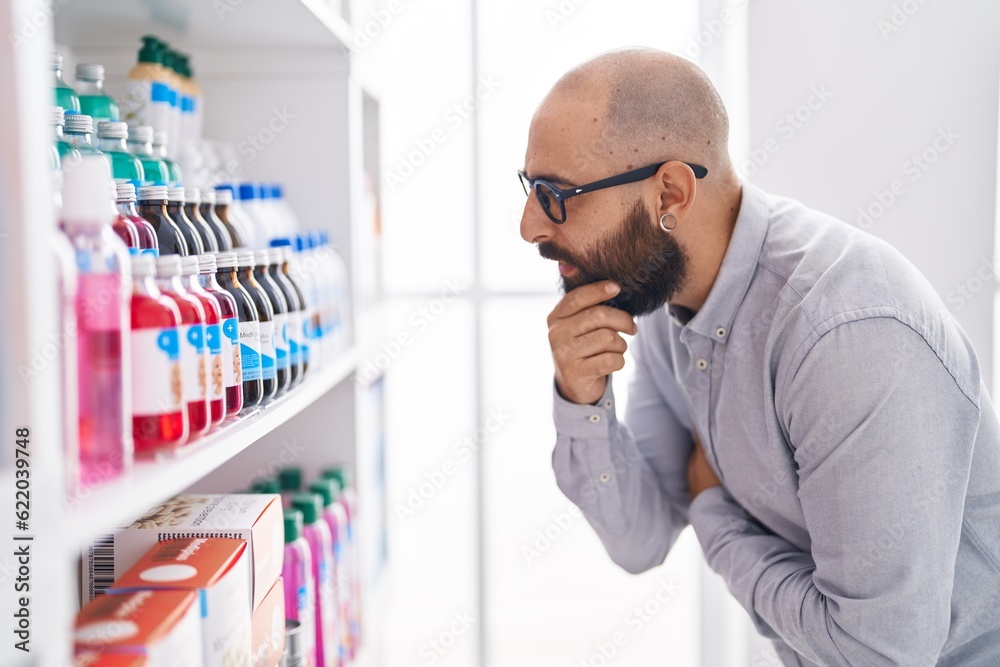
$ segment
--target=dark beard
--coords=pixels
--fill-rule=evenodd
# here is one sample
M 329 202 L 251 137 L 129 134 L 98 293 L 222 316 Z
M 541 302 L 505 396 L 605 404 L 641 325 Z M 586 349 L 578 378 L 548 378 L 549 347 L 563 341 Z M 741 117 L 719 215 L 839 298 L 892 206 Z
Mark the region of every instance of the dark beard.
M 659 309 L 676 294 L 683 285 L 687 275 L 687 256 L 674 237 L 650 225 L 650 219 L 641 201 L 637 200 L 625 218 L 621 227 L 602 245 L 582 259 L 574 257 L 551 242 L 541 242 L 537 248 L 543 257 L 573 265 L 579 270 L 572 278 L 562 277 L 563 292 L 568 292 L 583 285 L 603 280 L 613 280 L 622 290 L 605 304 L 625 311 L 634 317 L 651 313 Z

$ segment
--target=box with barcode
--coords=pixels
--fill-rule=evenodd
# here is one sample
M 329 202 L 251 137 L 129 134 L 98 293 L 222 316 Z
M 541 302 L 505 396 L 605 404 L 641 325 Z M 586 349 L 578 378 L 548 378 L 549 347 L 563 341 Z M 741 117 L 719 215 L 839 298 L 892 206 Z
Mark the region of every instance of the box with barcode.
M 147 591 L 102 595 L 85 606 L 77 616 L 74 633 L 75 653 L 79 655 L 94 652 L 143 656 L 147 667 L 214 667 L 203 663 L 201 647 L 201 627 L 196 594 L 188 591 Z
M 148 667 L 148 662 L 144 656 L 137 655 L 118 654 L 87 651 L 76 655 L 73 663 L 73 667 Z
M 178 496 L 151 509 L 133 523 L 99 539 L 85 552 L 83 559 L 84 600 L 91 599 L 105 591 L 159 541 L 188 538 L 232 538 L 246 541 L 250 554 L 250 588 L 252 599 L 252 610 L 257 608 L 281 573 L 284 547 L 283 518 L 280 496 L 273 494 L 253 494 L 203 495 L 187 494 Z
M 203 664 L 221 667 L 251 667 L 249 559 L 246 541 L 226 538 L 187 538 L 159 542 L 115 582 L 107 594 L 115 594 L 140 590 L 188 590 L 198 594 L 201 619 Z

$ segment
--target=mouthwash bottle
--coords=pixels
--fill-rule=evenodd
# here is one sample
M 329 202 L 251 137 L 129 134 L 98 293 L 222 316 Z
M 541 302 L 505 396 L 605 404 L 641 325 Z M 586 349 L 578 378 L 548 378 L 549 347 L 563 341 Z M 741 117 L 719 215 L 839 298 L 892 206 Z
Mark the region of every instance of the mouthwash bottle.
M 119 212 L 116 205 L 117 195 L 117 184 L 112 181 L 109 185 L 107 203 L 108 218 L 114 231 L 125 244 L 129 251 L 130 255 L 138 255 L 140 251 L 140 245 L 139 241 L 138 230 L 134 222 Z
M 263 382 L 262 404 L 266 404 L 275 398 L 278 390 L 277 370 L 275 362 L 274 333 L 274 310 L 266 294 L 254 277 L 255 257 L 253 252 L 241 250 L 237 254 L 239 265 L 239 280 L 253 301 L 259 316 L 261 373 Z
M 340 492 L 338 483 L 331 479 L 317 479 L 309 487 L 309 491 L 321 498 L 323 507 L 322 518 L 327 525 L 332 539 L 332 569 L 334 597 L 336 607 L 337 625 L 334 636 L 338 651 L 338 655 L 342 665 L 349 664 L 351 641 L 348 619 L 351 599 L 349 578 L 350 574 L 346 559 L 348 552 L 346 546 L 347 540 L 346 536 L 347 516 L 343 504 L 338 499 Z
M 167 213 L 181 231 L 186 243 L 189 255 L 203 254 L 204 250 L 199 234 L 194 225 L 184 212 L 185 197 L 183 187 L 168 187 Z
M 337 667 L 340 663 L 338 652 L 337 632 L 338 628 L 333 575 L 333 542 L 329 527 L 322 518 L 323 501 L 321 496 L 311 493 L 301 493 L 292 497 L 292 507 L 300 511 L 303 517 L 302 535 L 309 547 L 315 593 L 313 602 L 316 645 L 317 667 Z
M 152 36 L 143 36 L 143 45 L 138 54 L 138 62 L 128 74 L 124 95 L 120 101 L 122 120 L 126 121 L 130 127 L 141 126 L 150 126 L 155 131 L 170 131 L 171 110 L 170 101 L 171 96 L 170 77 L 163 63 L 163 47 L 159 39 Z
M 255 267 L 253 273 L 254 278 L 266 295 L 274 313 L 274 326 L 273 341 L 275 352 L 275 362 L 277 389 L 276 396 L 281 396 L 289 388 L 291 379 L 288 354 L 287 332 L 288 320 L 287 316 L 288 306 L 279 288 L 273 281 L 268 272 L 268 267 L 270 263 L 270 252 L 267 248 L 254 251 Z
M 188 436 L 188 417 L 183 401 L 183 380 L 179 340 L 180 313 L 173 300 L 163 295 L 155 284 L 156 260 L 150 254 L 132 257 L 133 291 L 131 302 L 132 358 L 133 385 L 132 430 L 137 456 L 152 456 L 175 449 L 185 444 Z
M 348 620 L 350 641 L 349 654 L 353 660 L 360 641 L 361 632 L 360 623 L 360 586 L 358 545 L 356 531 L 358 523 L 358 500 L 347 469 L 341 465 L 335 465 L 321 472 L 321 478 L 332 480 L 339 486 L 340 492 L 337 499 L 343 506 L 346 517 L 346 541 L 344 545 L 345 554 L 343 560 L 349 574 L 340 581 L 348 586 Z
M 179 165 L 168 157 L 167 144 L 169 136 L 167 132 L 155 132 L 152 143 L 153 155 L 163 161 L 167 168 L 170 183 L 176 186 L 180 185 L 182 181 L 181 171 Z
M 77 324 L 79 455 L 82 482 L 88 486 L 116 477 L 131 465 L 133 454 L 131 419 L 131 348 L 129 306 L 132 290 L 128 251 L 111 229 L 107 200 L 111 176 L 107 161 L 95 155 L 85 155 L 64 164 L 62 225 L 75 251 L 78 279 L 75 305 Z
M 135 186 L 131 183 L 116 183 L 116 201 L 118 213 L 132 221 L 136 228 L 139 239 L 140 254 L 147 254 L 155 257 L 159 255 L 157 234 L 156 230 L 148 220 L 140 216 L 136 208 L 136 193 Z
M 301 511 L 287 508 L 284 512 L 284 529 L 285 543 L 282 575 L 285 599 L 286 618 L 300 622 L 303 652 L 306 657 L 306 666 L 316 667 L 316 630 L 314 613 L 315 583 L 309 545 L 302 535 L 303 525 L 303 517 Z
M 104 75 L 105 71 L 103 66 L 95 64 L 78 64 L 76 68 L 77 92 L 79 97 L 81 113 L 92 116 L 96 125 L 101 121 L 120 121 L 120 112 L 117 102 L 103 91 Z
M 204 335 L 204 352 L 206 376 L 206 390 L 210 411 L 210 431 L 221 425 L 225 418 L 225 393 L 221 333 L 221 310 L 215 298 L 203 289 L 199 280 L 199 259 L 195 256 L 186 256 L 182 258 L 182 274 L 181 281 L 188 294 L 199 300 L 205 312 Z
M 242 361 L 239 340 L 239 310 L 235 298 L 221 287 L 216 278 L 217 267 L 216 256 L 211 254 L 198 255 L 200 284 L 219 304 L 221 319 L 221 339 L 226 417 L 236 417 L 243 408 L 243 400 Z
M 261 364 L 260 319 L 254 300 L 239 280 L 239 260 L 236 252 L 223 252 L 215 256 L 218 268 L 217 276 L 220 286 L 232 296 L 236 302 L 238 315 L 238 337 L 241 360 L 241 366 L 243 385 L 243 412 L 253 411 L 260 403 L 263 397 L 263 384 Z
M 137 196 L 138 202 L 137 211 L 139 215 L 150 223 L 156 231 L 160 255 L 174 254 L 183 256 L 189 254 L 188 246 L 182 233 L 175 222 L 166 211 L 167 195 L 167 186 L 139 186 Z
M 75 90 L 64 82 L 62 75 L 63 56 L 58 53 L 52 53 L 51 63 L 54 75 L 54 104 L 61 107 L 67 112 L 81 113 L 81 108 L 80 100 Z
M 110 159 L 113 178 L 119 182 L 131 181 L 135 183 L 140 183 L 146 180 L 141 161 L 128 151 L 126 145 L 126 140 L 128 136 L 128 126 L 125 122 L 102 121 L 97 124 L 98 149 Z
M 171 181 L 167 165 L 154 153 L 152 144 L 155 130 L 150 126 L 130 126 L 127 141 L 127 149 L 138 158 L 142 166 L 145 178 L 143 185 L 168 185 Z

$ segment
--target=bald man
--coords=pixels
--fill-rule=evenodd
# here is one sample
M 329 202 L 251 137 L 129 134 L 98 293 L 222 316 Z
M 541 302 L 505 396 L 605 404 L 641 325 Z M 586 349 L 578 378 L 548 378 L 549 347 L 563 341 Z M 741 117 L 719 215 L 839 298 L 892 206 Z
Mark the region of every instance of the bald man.
M 555 371 L 554 413 L 557 435 L 553 463 L 559 487 L 583 512 L 614 561 L 628 572 L 639 573 L 661 564 L 682 529 L 690 522 L 708 560 L 764 636 L 772 639 L 785 665 L 1000 665 L 1000 429 L 973 346 L 924 277 L 886 243 L 824 214 L 740 181 L 728 157 L 728 118 L 720 98 L 703 72 L 678 56 L 634 48 L 599 56 L 564 75 L 540 105 L 531 123 L 522 180 L 528 195 L 521 222 L 521 236 L 558 265 L 566 293 L 547 319 Z M 630 348 L 636 363 L 623 422 L 618 420 L 609 376 L 625 366 L 625 334 L 636 334 Z

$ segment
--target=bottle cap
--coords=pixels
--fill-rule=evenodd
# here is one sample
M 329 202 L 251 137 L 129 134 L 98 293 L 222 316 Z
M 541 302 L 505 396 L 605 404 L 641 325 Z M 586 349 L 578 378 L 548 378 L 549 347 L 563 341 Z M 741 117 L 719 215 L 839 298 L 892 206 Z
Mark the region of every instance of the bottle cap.
M 199 269 L 200 273 L 216 273 L 217 267 L 216 256 L 213 254 L 205 253 L 197 256 L 199 263 Z
M 257 185 L 257 198 L 262 199 L 269 199 L 271 195 L 270 187 L 262 183 Z
M 309 248 L 309 240 L 307 235 L 303 234 L 296 234 L 294 238 L 295 248 L 297 252 L 301 252 Z
M 162 255 L 157 258 L 157 274 L 161 277 L 172 277 L 182 275 L 182 263 L 181 256 L 175 255 Z
M 128 139 L 128 128 L 127 123 L 118 121 L 100 121 L 97 125 L 97 136 L 101 138 Z
M 166 186 L 158 185 L 149 185 L 147 186 L 139 186 L 137 193 L 137 198 L 139 201 L 154 200 L 162 201 L 168 199 L 168 189 Z
M 201 193 L 201 204 L 205 204 L 214 205 L 216 202 L 216 192 L 212 189 L 202 189 L 200 195 Z
M 178 202 L 183 204 L 185 201 L 185 189 L 182 187 L 168 187 L 168 201 L 173 202 Z
M 159 130 L 153 132 L 152 144 L 155 146 L 166 146 L 168 143 L 169 135 L 166 130 Z
M 270 241 L 270 245 L 272 248 L 285 247 L 291 247 L 292 242 L 289 238 L 283 237 L 273 238 Z
M 311 493 L 302 493 L 294 495 L 291 502 L 293 508 L 297 509 L 302 512 L 304 525 L 310 525 L 316 522 L 319 518 L 322 512 L 323 506 L 321 496 Z
M 133 277 L 154 277 L 156 274 L 156 259 L 151 254 L 130 255 L 132 272 Z
M 215 191 L 215 204 L 224 206 L 231 204 L 233 200 L 233 193 L 231 189 L 225 188 L 217 188 Z
M 347 487 L 347 483 L 349 479 L 349 475 L 344 467 L 339 465 L 330 467 L 322 471 L 321 478 L 333 480 L 339 484 L 341 490 Z
M 276 479 L 270 478 L 268 479 L 259 479 L 253 482 L 251 489 L 251 493 L 262 494 L 280 494 L 280 487 Z
M 83 134 L 93 134 L 93 120 L 91 116 L 72 112 L 64 114 L 65 124 L 65 131 L 72 133 Z
M 104 66 L 97 64 L 87 64 L 81 63 L 76 65 L 76 79 L 86 81 L 103 82 L 105 75 L 105 70 Z
M 326 479 L 318 479 L 309 485 L 309 491 L 322 499 L 323 508 L 330 506 L 335 500 L 339 492 L 339 488 L 334 480 Z
M 187 203 L 200 204 L 202 199 L 201 194 L 200 188 L 190 187 L 183 188 L 185 200 Z
M 185 276 L 191 276 L 198 275 L 200 268 L 198 256 L 189 256 L 191 255 L 181 257 L 181 273 Z
M 304 667 L 307 663 L 305 644 L 305 640 L 302 627 L 299 621 L 291 619 L 286 619 L 285 626 L 285 650 L 281 667 Z
M 224 268 L 235 268 L 239 266 L 238 256 L 235 251 L 219 252 L 215 256 L 216 266 L 221 269 Z
M 67 155 L 63 163 L 64 176 L 62 193 L 63 201 L 63 217 L 68 223 L 85 227 L 89 229 L 99 229 L 110 222 L 109 202 L 108 197 L 111 175 L 109 163 L 103 156 L 89 155 L 80 157 Z
M 132 202 L 136 201 L 136 190 L 134 184 L 130 182 L 124 183 L 116 183 L 116 201 L 121 202 Z
M 240 268 L 253 268 L 255 265 L 254 251 L 244 250 L 240 250 L 236 252 L 239 265 Z
M 238 193 L 240 201 L 250 201 L 255 199 L 257 194 L 257 186 L 253 183 L 241 183 L 239 186 Z
M 271 187 L 271 194 L 272 198 L 279 199 L 283 199 L 283 189 L 281 185 L 277 184 L 273 184 Z
M 267 249 L 258 249 L 254 251 L 254 256 L 255 262 L 258 267 L 265 267 L 265 268 L 271 264 L 271 251 Z
M 286 544 L 297 540 L 301 535 L 303 524 L 303 516 L 301 511 L 297 509 L 284 509 L 284 535 Z
M 61 126 L 65 125 L 64 110 L 61 106 L 57 106 L 51 106 L 51 124 Z
M 301 468 L 297 467 L 287 467 L 280 470 L 277 477 L 279 483 L 282 491 L 290 491 L 299 492 L 302 488 L 302 479 L 303 473 Z
M 129 130 L 128 139 L 136 143 L 150 143 L 153 141 L 154 133 L 153 127 L 145 125 L 139 126 L 129 126 Z
M 142 39 L 143 45 L 139 52 L 138 57 L 138 62 L 149 62 L 162 64 L 161 43 L 159 39 L 153 36 L 144 36 Z
M 61 70 L 62 68 L 64 58 L 62 54 L 57 52 L 52 52 L 50 58 L 51 65 L 53 70 Z

